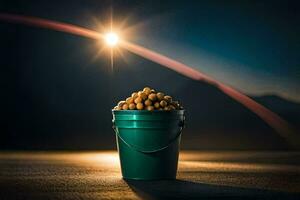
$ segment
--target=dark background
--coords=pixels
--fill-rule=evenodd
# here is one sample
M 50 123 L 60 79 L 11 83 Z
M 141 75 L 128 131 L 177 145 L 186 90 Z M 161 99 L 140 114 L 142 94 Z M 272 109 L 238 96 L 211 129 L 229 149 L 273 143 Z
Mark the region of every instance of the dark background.
M 134 91 L 149 86 L 171 95 L 182 103 L 187 113 L 187 122 L 182 141 L 182 148 L 187 149 L 229 150 L 240 149 L 282 150 L 291 149 L 289 144 L 254 114 L 212 86 L 190 80 L 172 71 L 123 50 L 123 57 L 117 56 L 112 70 L 109 57 L 105 53 L 98 54 L 99 50 L 104 44 L 85 38 L 55 31 L 21 25 L 7 23 L 0 21 L 1 111 L 2 119 L 0 149 L 24 149 L 28 150 L 61 149 L 115 149 L 114 135 L 111 125 L 111 109 L 119 100 L 124 99 Z M 152 48 L 178 59 L 184 57 L 193 60 L 198 56 L 196 47 L 201 45 L 201 51 L 209 52 L 226 64 L 235 62 L 247 68 L 210 68 L 194 61 L 195 66 L 213 76 L 245 92 L 284 118 L 299 130 L 300 114 L 299 94 L 297 94 L 299 79 L 299 15 L 296 11 L 298 6 L 296 1 L 212 1 L 206 3 L 195 1 L 95 1 L 0 1 L 0 11 L 41 17 L 65 22 L 96 29 L 95 18 L 106 23 L 112 9 L 115 21 L 120 21 L 129 15 L 127 24 L 136 24 L 135 37 L 132 32 L 130 40 L 149 47 L 156 43 L 161 45 Z M 266 19 L 273 32 L 261 31 L 261 22 Z M 182 51 L 180 55 L 173 53 L 177 50 L 169 45 L 174 44 Z M 257 39 L 254 45 L 248 33 Z M 235 69 L 239 72 L 234 79 Z M 250 34 L 244 27 L 250 27 Z M 271 43 L 278 38 L 277 43 Z M 232 22 L 237 22 L 233 27 Z

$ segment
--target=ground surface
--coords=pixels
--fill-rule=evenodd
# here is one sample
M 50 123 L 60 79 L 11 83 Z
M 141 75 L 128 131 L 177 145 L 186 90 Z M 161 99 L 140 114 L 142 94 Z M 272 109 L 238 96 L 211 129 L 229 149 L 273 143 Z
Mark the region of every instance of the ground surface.
M 41 152 L 37 153 L 7 152 L 0 153 L 0 199 L 168 199 L 242 199 L 300 199 L 300 153 L 280 152 L 202 152 L 182 151 L 180 157 L 178 179 L 171 181 L 126 181 L 121 178 L 118 156 L 116 152 L 105 151 L 100 152 Z

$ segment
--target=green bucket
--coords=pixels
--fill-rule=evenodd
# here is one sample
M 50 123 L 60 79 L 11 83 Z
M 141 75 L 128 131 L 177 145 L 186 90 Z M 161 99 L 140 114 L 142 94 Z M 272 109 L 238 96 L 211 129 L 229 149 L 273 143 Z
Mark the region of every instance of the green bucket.
M 128 179 L 146 180 L 165 179 L 175 179 L 176 177 L 181 135 L 185 119 L 184 110 L 164 111 L 150 111 L 144 110 L 140 111 L 136 110 L 122 110 L 120 111 L 112 110 L 113 118 L 113 127 L 115 131 L 122 173 L 123 178 Z

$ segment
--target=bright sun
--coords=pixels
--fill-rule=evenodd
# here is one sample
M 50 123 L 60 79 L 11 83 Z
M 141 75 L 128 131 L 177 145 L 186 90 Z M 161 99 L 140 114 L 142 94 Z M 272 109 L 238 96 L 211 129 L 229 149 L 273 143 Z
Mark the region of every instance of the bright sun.
M 110 32 L 111 33 L 107 33 L 105 36 L 105 40 L 108 45 L 112 47 L 117 45 L 118 41 L 119 41 L 119 37 L 116 33 Z

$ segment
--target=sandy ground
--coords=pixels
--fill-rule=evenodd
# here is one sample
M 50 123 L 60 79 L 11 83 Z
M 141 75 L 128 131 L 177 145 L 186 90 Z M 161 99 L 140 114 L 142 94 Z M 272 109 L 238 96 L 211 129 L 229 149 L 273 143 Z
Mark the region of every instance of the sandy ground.
M 211 152 L 181 151 L 177 180 L 153 181 L 126 181 L 121 178 L 117 151 L 101 151 L 96 152 L 4 152 L 0 153 L 0 199 L 125 199 L 242 199 L 300 199 L 300 152 Z

